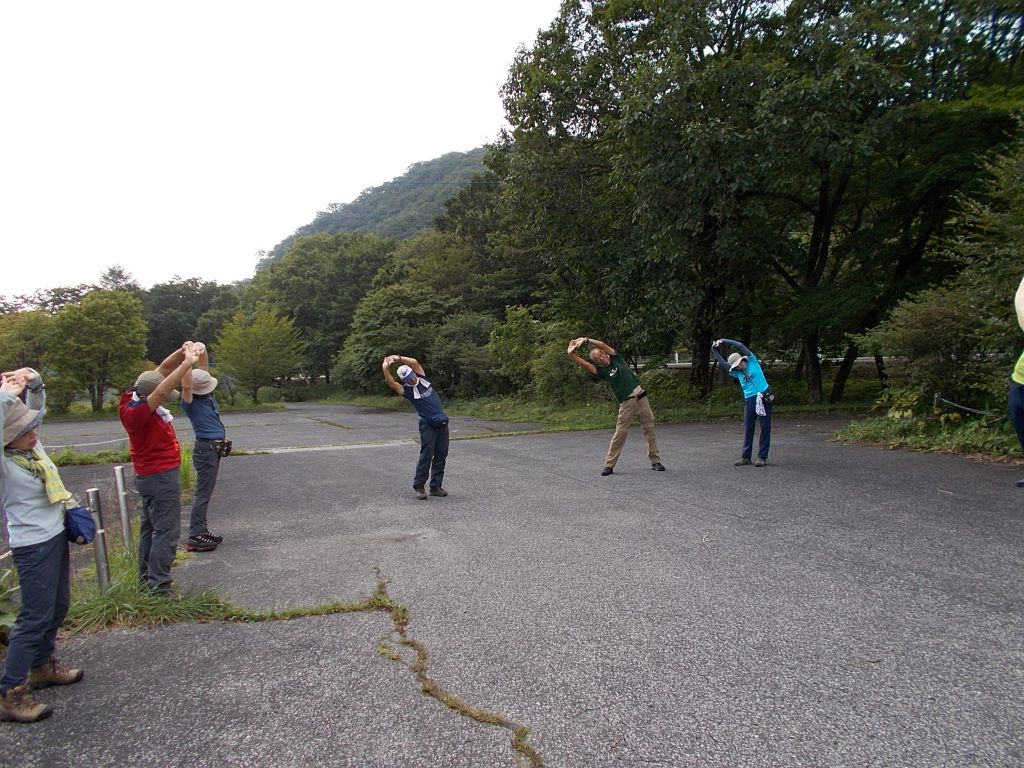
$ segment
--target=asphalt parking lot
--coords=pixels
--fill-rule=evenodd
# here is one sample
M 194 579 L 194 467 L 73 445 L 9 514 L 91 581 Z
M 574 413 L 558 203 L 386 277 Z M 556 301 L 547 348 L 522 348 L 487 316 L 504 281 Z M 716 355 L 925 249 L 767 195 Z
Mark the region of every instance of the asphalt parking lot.
M 120 630 L 66 640 L 61 656 L 88 669 L 82 684 L 39 693 L 58 710 L 53 718 L 30 726 L 0 725 L 0 764 L 15 766 L 481 766 L 1024 766 L 1023 492 L 1013 486 L 1021 467 L 835 443 L 835 421 L 776 419 L 770 466 L 733 468 L 742 430 L 738 422 L 657 427 L 666 473 L 650 472 L 636 426 L 613 476 L 599 477 L 609 432 L 505 435 L 511 425 L 452 419 L 453 441 L 443 499 L 415 500 L 409 487 L 417 449 L 413 414 L 304 404 L 281 414 L 235 415 L 225 420 L 236 447 L 275 451 L 225 459 L 209 522 L 226 540 L 215 552 L 190 557 L 175 569 L 176 584 L 185 592 L 211 588 L 242 608 L 282 610 L 367 599 L 381 584 L 408 613 L 408 635 L 423 649 L 427 676 L 458 702 L 530 729 L 519 751 L 508 729 L 478 722 L 424 694 L 388 613 L 357 613 L 248 624 L 185 624 L 150 630 Z M 47 426 L 42 439 L 48 446 L 114 439 L 118 423 Z M 109 503 L 112 470 L 94 466 L 62 469 L 66 485 L 100 488 Z

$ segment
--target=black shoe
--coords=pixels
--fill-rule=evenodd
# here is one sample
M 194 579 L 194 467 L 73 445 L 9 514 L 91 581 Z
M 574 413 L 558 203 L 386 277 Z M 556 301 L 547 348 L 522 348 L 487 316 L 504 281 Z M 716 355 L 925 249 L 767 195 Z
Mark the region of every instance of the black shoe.
M 414 486 L 415 495 L 418 500 L 423 500 L 427 499 L 427 494 L 425 489 L 423 485 Z
M 222 543 L 223 537 L 219 535 L 212 534 L 210 531 L 207 530 L 202 532 L 201 536 L 217 544 Z
M 217 547 L 217 543 L 205 538 L 201 534 L 189 538 L 186 544 L 186 550 L 190 552 L 206 552 L 215 550 Z
M 1020 487 L 1024 488 L 1024 479 L 1016 481 L 1015 486 Z
M 608 466 L 605 466 L 601 472 L 601 476 L 607 476 L 613 474 L 613 468 Z
M 763 467 L 767 465 L 767 459 L 758 458 L 754 464 L 755 467 Z
M 438 486 L 439 487 L 431 487 L 429 491 L 429 496 L 440 497 L 445 497 L 449 494 L 442 487 Z
M 746 458 L 742 458 L 734 462 L 734 466 L 743 466 L 751 464 L 751 460 Z
M 664 465 L 659 462 L 651 464 L 651 469 L 655 471 L 665 471 Z

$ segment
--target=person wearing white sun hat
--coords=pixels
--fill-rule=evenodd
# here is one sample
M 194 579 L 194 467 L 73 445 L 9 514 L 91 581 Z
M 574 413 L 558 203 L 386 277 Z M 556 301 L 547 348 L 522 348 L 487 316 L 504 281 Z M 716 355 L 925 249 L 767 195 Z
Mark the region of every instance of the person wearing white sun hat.
M 771 434 L 771 421 L 774 398 L 757 357 L 741 342 L 723 338 L 713 342 L 712 351 L 720 365 L 740 384 L 744 398 L 744 441 L 740 459 L 735 462 L 735 466 L 746 466 L 751 464 L 755 426 L 760 420 L 760 434 L 758 448 L 758 456 L 754 466 L 762 467 L 767 465 Z M 727 360 L 719 353 L 719 347 L 725 343 L 740 350 L 730 354 Z
M 220 459 L 230 453 L 230 442 L 226 438 L 226 432 L 213 393 L 219 381 L 209 373 L 208 351 L 202 342 L 193 342 L 192 347 L 197 356 L 195 368 L 185 373 L 182 378 L 180 407 L 189 419 L 195 435 L 192 459 L 196 474 L 196 485 L 190 518 L 186 550 L 196 552 L 212 551 L 223 541 L 223 537 L 210 532 L 207 521 L 208 509 L 218 476 Z

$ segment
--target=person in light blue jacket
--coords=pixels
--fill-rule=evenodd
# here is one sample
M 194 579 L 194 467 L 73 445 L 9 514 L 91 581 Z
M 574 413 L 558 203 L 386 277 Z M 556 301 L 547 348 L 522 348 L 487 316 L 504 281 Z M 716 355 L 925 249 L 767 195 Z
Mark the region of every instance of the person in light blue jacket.
M 756 422 L 760 419 L 760 436 L 758 448 L 758 456 L 754 466 L 762 467 L 767 465 L 771 434 L 771 419 L 774 398 L 760 364 L 755 355 L 741 342 L 723 338 L 712 343 L 712 350 L 718 362 L 741 386 L 744 398 L 744 440 L 741 458 L 735 462 L 736 466 L 750 465 L 753 452 L 753 440 Z M 731 353 L 726 360 L 719 351 L 719 347 L 724 344 L 731 345 L 740 351 Z
M 44 415 L 45 393 L 41 376 L 30 367 L 0 374 L 0 428 L 3 434 L 3 455 L 0 461 L 0 497 L 6 518 L 10 546 L 20 585 L 21 607 L 10 635 L 0 683 L 0 721 L 33 722 L 51 715 L 51 708 L 33 697 L 30 689 L 78 682 L 83 677 L 83 670 L 63 668 L 54 656 L 57 632 L 70 607 L 70 555 L 64 520 L 65 501 L 74 504 L 70 493 L 64 488 L 56 468 L 38 440 L 38 427 Z

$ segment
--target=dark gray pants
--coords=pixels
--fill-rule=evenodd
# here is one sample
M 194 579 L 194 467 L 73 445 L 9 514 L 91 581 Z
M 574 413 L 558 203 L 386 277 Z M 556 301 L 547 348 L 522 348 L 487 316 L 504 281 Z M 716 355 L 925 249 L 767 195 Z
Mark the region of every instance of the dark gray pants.
M 180 538 L 181 516 L 180 491 L 180 467 L 160 473 L 135 478 L 136 486 L 143 503 L 140 515 L 139 568 L 140 580 L 156 592 L 169 594 L 171 583 L 171 568 Z
M 449 448 L 449 436 L 448 423 L 435 427 L 425 420 L 419 419 L 419 429 L 421 440 L 420 452 L 413 483 L 414 487 L 424 485 L 427 481 L 429 475 L 431 488 L 440 488 L 443 483 L 446 460 Z
M 209 440 L 203 439 L 197 439 L 193 449 L 193 465 L 196 472 L 196 488 L 190 518 L 189 533 L 190 537 L 196 536 L 208 530 L 207 517 L 208 506 L 215 487 L 219 468 L 220 456 Z
M 46 663 L 52 657 L 58 630 L 67 614 L 70 603 L 69 560 L 69 546 L 64 530 L 46 542 L 11 549 L 19 580 L 21 596 L 21 608 L 10 635 L 0 686 L 0 695 L 15 686 L 25 683 L 32 668 Z

